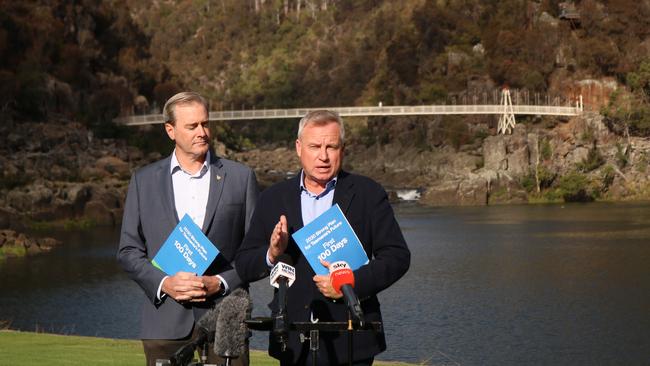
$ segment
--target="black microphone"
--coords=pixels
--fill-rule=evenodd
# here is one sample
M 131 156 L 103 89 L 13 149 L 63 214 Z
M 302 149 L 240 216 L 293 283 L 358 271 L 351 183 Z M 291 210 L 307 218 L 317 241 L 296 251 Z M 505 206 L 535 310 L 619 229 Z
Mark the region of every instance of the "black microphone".
M 244 289 L 239 288 L 222 300 L 220 307 L 220 313 L 217 319 L 215 332 L 214 349 L 215 354 L 226 359 L 226 365 L 230 365 L 230 360 L 241 356 L 246 350 L 246 340 L 248 337 L 248 330 L 245 321 L 249 317 L 252 310 L 252 303 L 249 294 Z
M 286 312 L 287 292 L 288 288 L 292 285 L 295 279 L 295 269 L 292 265 L 292 258 L 286 253 L 278 256 L 278 262 L 271 272 L 270 277 L 270 284 L 278 289 L 277 297 L 278 299 L 278 311 L 273 317 L 273 332 L 281 346 L 282 351 L 286 350 L 289 325 L 286 318 Z
M 219 303 L 216 306 L 204 314 L 196 323 L 196 327 L 199 335 L 189 343 L 180 348 L 171 356 L 170 361 L 171 366 L 183 366 L 187 365 L 192 361 L 195 349 L 213 341 L 215 336 L 216 322 L 220 311 Z

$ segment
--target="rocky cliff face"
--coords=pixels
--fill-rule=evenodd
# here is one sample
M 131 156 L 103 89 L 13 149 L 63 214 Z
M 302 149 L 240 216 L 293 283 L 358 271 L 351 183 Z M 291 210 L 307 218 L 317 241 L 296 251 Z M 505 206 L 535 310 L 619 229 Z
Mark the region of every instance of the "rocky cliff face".
M 511 135 L 494 135 L 485 122 L 464 120 L 445 125 L 442 120 L 419 117 L 387 120 L 352 120 L 348 125 L 348 141 L 344 169 L 373 177 L 390 190 L 417 189 L 421 194 L 420 202 L 427 205 L 478 205 L 527 202 L 531 201 L 609 199 L 613 200 L 650 199 L 650 139 L 618 136 L 610 132 L 599 114 L 588 113 L 565 121 L 539 120 L 534 123 L 519 123 Z M 138 167 L 161 158 L 160 154 L 145 156 L 138 150 L 119 140 L 95 139 L 81 124 L 70 122 L 9 125 L 0 128 L 0 166 L 2 173 L 0 203 L 0 228 L 19 227 L 30 221 L 47 221 L 84 218 L 101 225 L 117 225 L 121 219 L 126 190 L 131 172 Z M 298 172 L 300 168 L 293 145 L 282 147 L 262 148 L 235 153 L 217 145 L 217 152 L 254 167 L 262 188 Z
M 477 205 L 547 201 L 606 199 L 613 200 L 650 199 L 650 171 L 647 167 L 650 156 L 650 139 L 634 137 L 624 138 L 610 132 L 599 113 L 586 113 L 581 116 L 565 120 L 536 118 L 533 122 L 519 123 L 511 135 L 497 135 L 478 119 L 467 125 L 465 120 L 446 124 L 440 119 L 423 117 L 383 120 L 359 121 L 349 123 L 350 141 L 346 148 L 345 169 L 375 178 L 390 190 L 409 188 L 421 191 L 421 203 L 428 205 Z M 295 172 L 300 168 L 294 152 L 290 146 L 286 149 L 260 150 L 237 154 L 237 158 L 255 166 L 258 172 L 274 172 L 276 178 L 282 178 L 285 172 Z M 457 146 L 452 146 L 456 132 L 461 137 Z M 466 129 L 454 131 L 459 126 Z
M 0 129 L 0 167 L 2 181 L 0 200 L 0 227 L 20 227 L 28 221 L 50 221 L 85 218 L 102 225 L 112 225 L 118 223 L 121 218 L 126 189 L 132 169 L 158 157 L 152 156 L 145 157 L 138 149 L 127 146 L 124 141 L 94 138 L 83 125 L 73 122 L 51 122 L 47 123 L 34 123 L 8 124 Z
M 647 167 L 650 156 L 650 140 L 646 138 L 624 138 L 611 133 L 603 122 L 602 116 L 594 113 L 587 113 L 581 116 L 562 121 L 550 121 L 554 126 L 548 127 L 549 121 L 536 123 L 518 124 L 511 135 L 491 135 L 456 149 L 443 145 L 436 147 L 436 139 L 427 138 L 430 147 L 426 149 L 414 145 L 415 138 L 411 137 L 412 144 L 380 144 L 366 148 L 352 148 L 355 152 L 347 157 L 354 170 L 376 177 L 389 187 L 412 187 L 422 191 L 421 202 L 428 205 L 479 205 L 505 203 L 521 203 L 533 200 L 571 200 L 569 189 L 585 189 L 587 197 L 616 200 L 637 199 L 650 199 L 650 172 Z M 579 177 L 584 187 L 564 187 L 573 183 L 564 177 Z M 403 135 L 409 135 L 408 128 L 402 127 Z M 435 122 L 430 122 L 429 130 L 435 129 Z

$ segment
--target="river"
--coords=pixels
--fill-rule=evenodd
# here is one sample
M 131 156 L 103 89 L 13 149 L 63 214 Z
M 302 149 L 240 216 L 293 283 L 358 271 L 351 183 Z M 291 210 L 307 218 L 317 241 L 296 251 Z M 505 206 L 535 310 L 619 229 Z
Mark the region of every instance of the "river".
M 590 204 L 428 208 L 407 203 L 395 205 L 397 216 L 412 253 L 411 268 L 405 277 L 380 295 L 389 348 L 377 358 L 435 365 L 648 365 L 650 361 L 650 204 Z M 14 329 L 117 338 L 136 338 L 138 328 L 138 287 L 121 272 L 114 259 L 119 233 L 115 228 L 97 228 L 90 231 L 59 231 L 47 233 L 64 241 L 64 245 L 48 254 L 0 261 L 0 319 Z M 271 287 L 264 280 L 253 284 L 254 315 L 268 315 L 266 305 L 271 295 Z M 255 332 L 252 348 L 266 349 L 266 334 Z

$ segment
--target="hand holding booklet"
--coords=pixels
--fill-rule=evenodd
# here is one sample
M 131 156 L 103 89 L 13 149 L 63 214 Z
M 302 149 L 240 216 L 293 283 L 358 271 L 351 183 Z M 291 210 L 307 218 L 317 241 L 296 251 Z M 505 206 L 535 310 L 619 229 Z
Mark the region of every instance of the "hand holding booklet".
M 151 263 L 169 275 L 173 275 L 181 271 L 195 273 L 202 276 L 204 273 L 220 252 L 190 217 L 187 213 L 174 229 L 157 253 Z
M 330 272 L 319 262 L 322 260 L 331 263 L 338 261 L 346 261 L 354 271 L 370 261 L 360 241 L 338 205 L 335 204 L 321 215 L 299 230 L 291 235 L 316 274 L 326 275 Z

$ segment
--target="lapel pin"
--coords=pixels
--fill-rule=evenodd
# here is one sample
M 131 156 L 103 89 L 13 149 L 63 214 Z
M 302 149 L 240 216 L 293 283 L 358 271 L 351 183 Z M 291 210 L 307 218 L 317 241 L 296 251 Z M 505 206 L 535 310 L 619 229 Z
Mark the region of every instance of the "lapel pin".
M 217 174 L 216 176 L 216 180 L 218 181 L 221 180 L 222 177 L 221 176 Z

